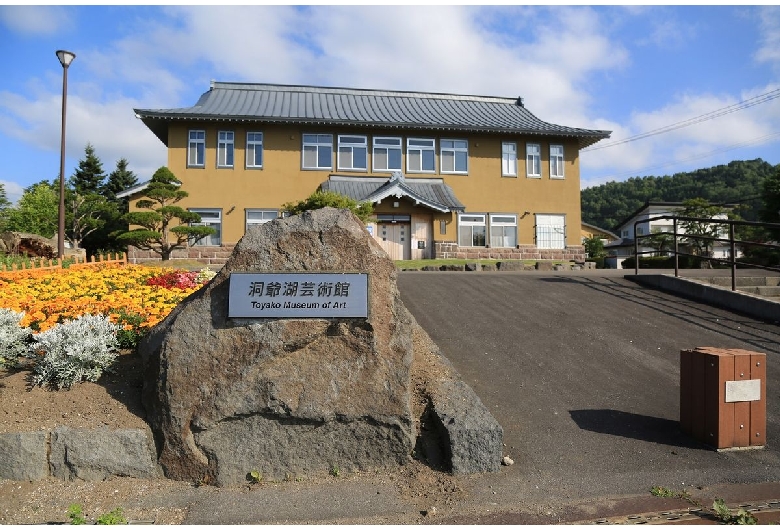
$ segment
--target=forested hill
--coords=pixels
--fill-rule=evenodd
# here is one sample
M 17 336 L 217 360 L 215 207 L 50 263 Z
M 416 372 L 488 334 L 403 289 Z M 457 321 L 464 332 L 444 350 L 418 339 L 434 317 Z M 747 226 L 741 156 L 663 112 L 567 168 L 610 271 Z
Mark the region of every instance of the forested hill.
M 670 202 L 681 202 L 687 199 L 702 198 L 713 204 L 727 203 L 743 205 L 737 212 L 744 220 L 756 220 L 761 204 L 760 196 L 763 179 L 776 171 L 776 167 L 760 159 L 746 161 L 734 161 L 728 164 L 694 171 L 659 177 L 652 176 L 631 178 L 623 182 L 611 182 L 581 190 L 582 221 L 613 232 L 630 215 L 647 201 Z

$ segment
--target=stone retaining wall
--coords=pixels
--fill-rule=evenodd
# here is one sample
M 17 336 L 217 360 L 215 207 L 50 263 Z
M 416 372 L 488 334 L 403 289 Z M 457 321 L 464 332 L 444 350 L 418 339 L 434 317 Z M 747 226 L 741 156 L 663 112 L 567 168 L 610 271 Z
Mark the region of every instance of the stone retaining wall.
M 450 242 L 434 241 L 435 258 L 440 259 L 487 259 L 510 260 L 548 260 L 571 261 L 584 261 L 586 256 L 584 247 L 580 245 L 567 247 L 563 249 L 540 249 L 533 245 L 519 245 L 515 248 L 464 247 L 460 247 L 457 243 Z
M 235 244 L 226 244 L 221 246 L 197 246 L 174 250 L 171 254 L 171 260 L 186 260 L 197 261 L 207 266 L 216 265 L 220 266 L 224 264 L 233 252 Z M 140 249 L 130 246 L 127 252 L 128 263 L 133 264 L 160 261 L 160 255 L 154 252 Z
M 40 431 L 36 432 L 0 433 L 0 479 L 23 481 L 41 480 L 51 476 L 65 480 L 101 481 L 111 476 L 119 476 L 137 478 L 159 478 L 163 475 L 156 461 L 156 454 L 150 431 L 141 429 L 74 429 L 67 427 L 57 427 L 52 432 Z

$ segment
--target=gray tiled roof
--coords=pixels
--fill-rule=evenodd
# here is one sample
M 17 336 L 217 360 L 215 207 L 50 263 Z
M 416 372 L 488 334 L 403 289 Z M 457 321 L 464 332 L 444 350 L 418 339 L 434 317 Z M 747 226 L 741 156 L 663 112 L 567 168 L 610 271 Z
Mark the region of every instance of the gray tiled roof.
M 349 197 L 357 201 L 370 201 L 375 202 L 389 196 L 396 197 L 407 197 L 411 200 L 428 207 L 442 212 L 459 211 L 465 210 L 465 206 L 458 200 L 453 191 L 442 179 L 416 178 L 405 179 L 402 174 L 398 173 L 389 178 L 377 177 L 355 177 L 334 175 L 320 185 L 320 189 L 327 191 L 333 191 Z
M 262 84 L 213 82 L 210 90 L 202 95 L 193 107 L 166 109 L 134 109 L 136 114 L 167 146 L 167 125 L 172 120 L 230 120 L 269 123 L 289 123 L 329 125 L 347 125 L 359 127 L 416 129 L 425 130 L 517 134 L 534 134 L 561 137 L 576 137 L 582 149 L 610 136 L 610 131 L 582 129 L 552 124 L 540 120 L 524 107 L 522 99 L 411 92 Z

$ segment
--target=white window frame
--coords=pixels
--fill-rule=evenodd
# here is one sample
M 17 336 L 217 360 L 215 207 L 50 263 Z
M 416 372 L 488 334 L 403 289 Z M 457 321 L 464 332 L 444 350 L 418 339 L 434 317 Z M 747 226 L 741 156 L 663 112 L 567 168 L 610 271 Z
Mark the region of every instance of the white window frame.
M 482 213 L 458 213 L 458 247 L 486 247 L 487 243 L 487 237 L 486 214 Z M 483 245 L 475 245 L 474 227 L 482 227 L 482 233 Z M 466 234 L 468 232 L 471 244 L 467 245 L 462 245 L 462 239 Z
M 380 136 L 373 138 L 372 163 L 372 167 L 373 171 L 391 172 L 394 171 L 402 171 L 403 167 L 403 159 L 402 154 L 403 152 L 402 137 L 386 137 Z M 398 167 L 391 167 L 390 162 L 390 151 L 397 151 L 398 155 Z M 377 163 L 382 157 L 383 155 L 386 161 L 385 167 L 379 167 Z M 389 142 L 383 144 L 377 142 Z
M 436 169 L 436 162 L 435 139 L 431 138 L 409 137 L 411 138 L 407 138 L 407 172 L 412 173 L 435 173 Z M 433 158 L 433 167 L 430 169 L 425 169 L 424 164 L 424 153 L 430 153 Z M 412 168 L 412 153 L 417 153 L 419 156 L 420 164 L 420 168 Z
M 490 214 L 490 248 L 516 248 L 517 244 L 517 214 Z M 501 242 L 497 244 L 496 232 L 501 232 Z M 510 239 L 507 241 L 507 233 L 510 233 Z M 507 228 L 511 230 L 506 231 Z
M 368 155 L 367 136 L 363 135 L 338 135 L 338 169 L 352 171 L 367 171 L 368 167 Z M 362 150 L 365 162 L 362 167 L 355 166 L 355 154 L 356 150 Z M 349 153 L 349 166 L 347 163 L 347 153 Z M 342 154 L 344 154 L 344 159 L 342 162 Z
M 302 135 L 302 151 L 301 168 L 307 170 L 332 170 L 333 166 L 333 134 L 306 133 Z M 310 166 L 306 166 L 306 157 L 307 147 L 310 151 L 314 147 L 316 159 L 316 165 Z M 320 158 L 323 153 L 328 153 L 330 165 L 321 165 L 322 160 Z
M 550 179 L 565 179 L 564 170 L 564 147 L 560 144 L 550 144 Z
M 526 143 L 526 169 L 527 171 L 526 176 L 530 178 L 541 178 L 541 146 L 537 143 Z
M 566 249 L 566 218 L 565 214 L 536 214 L 535 225 L 535 233 L 536 245 L 538 249 Z M 540 224 L 540 219 L 545 218 L 550 218 L 553 217 L 562 218 L 563 225 L 548 223 Z
M 217 168 L 233 168 L 235 161 L 235 145 L 234 147 L 235 133 L 232 131 L 218 131 L 217 154 Z
M 205 140 L 206 134 L 205 130 L 196 130 L 189 130 L 187 158 L 187 167 L 194 167 L 201 168 L 205 167 Z
M 461 139 L 453 139 L 447 138 L 439 140 L 440 152 L 440 172 L 443 174 L 468 174 L 468 141 Z M 465 154 L 465 167 L 458 169 L 458 154 Z M 445 169 L 445 164 L 450 155 L 452 158 L 452 169 Z
M 217 234 L 207 236 L 196 242 L 190 244 L 190 246 L 221 246 L 222 234 L 222 209 L 218 208 L 190 208 L 189 211 L 201 215 L 201 222 L 195 223 L 190 223 L 190 226 L 209 226 L 217 230 Z M 216 214 L 216 217 L 206 217 L 204 220 L 204 214 Z
M 278 210 L 257 208 L 249 208 L 245 210 L 245 232 L 252 226 L 261 225 L 281 217 Z M 254 219 L 250 219 L 250 214 L 259 214 L 260 214 L 259 218 Z
M 263 168 L 264 153 L 263 150 L 263 133 L 255 131 L 248 131 L 246 138 L 246 168 L 253 169 Z M 260 164 L 256 164 L 258 149 L 260 156 Z
M 516 142 L 502 142 L 502 177 L 517 177 L 517 146 Z

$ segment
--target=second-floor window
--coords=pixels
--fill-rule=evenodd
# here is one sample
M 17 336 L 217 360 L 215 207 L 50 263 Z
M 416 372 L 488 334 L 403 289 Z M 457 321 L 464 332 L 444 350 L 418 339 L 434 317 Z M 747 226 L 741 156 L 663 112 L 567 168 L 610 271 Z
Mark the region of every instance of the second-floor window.
M 367 136 L 360 136 L 338 135 L 338 169 L 367 171 Z
M 400 137 L 373 137 L 373 171 L 402 171 L 402 141 Z
M 468 167 L 468 142 L 464 140 L 440 139 L 441 173 L 467 173 Z
M 262 168 L 263 164 L 263 133 L 259 132 L 247 132 L 246 149 L 246 168 Z
M 526 145 L 526 161 L 527 177 L 541 178 L 540 144 L 530 144 L 530 143 Z
M 205 130 L 190 130 L 189 134 L 188 152 L 187 167 L 203 167 L 205 164 Z
M 564 179 L 564 153 L 562 145 L 550 145 L 550 178 L 560 179 Z
M 234 164 L 234 131 L 219 131 L 218 134 L 217 157 L 217 167 L 224 167 L 231 168 Z
M 502 176 L 506 176 L 517 177 L 517 145 L 513 142 L 504 142 L 502 145 Z
M 407 171 L 412 172 L 435 172 L 435 139 L 407 138 Z
M 331 134 L 303 134 L 303 160 L 302 165 L 304 169 L 332 169 L 333 165 L 332 162 L 333 138 Z

